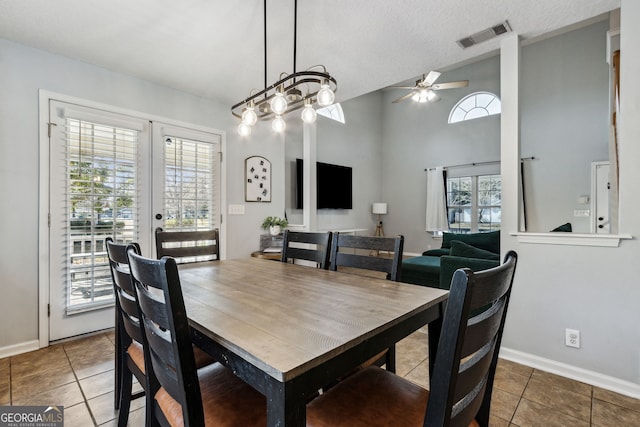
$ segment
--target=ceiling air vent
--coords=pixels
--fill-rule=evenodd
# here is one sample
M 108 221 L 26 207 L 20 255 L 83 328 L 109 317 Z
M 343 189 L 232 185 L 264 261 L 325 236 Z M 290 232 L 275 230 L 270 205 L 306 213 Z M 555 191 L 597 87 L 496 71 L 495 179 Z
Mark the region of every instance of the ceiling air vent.
M 504 23 L 491 27 L 464 38 L 457 41 L 457 43 L 460 47 L 464 49 L 470 47 L 474 45 L 488 40 L 505 33 L 512 31 L 507 21 L 504 21 Z

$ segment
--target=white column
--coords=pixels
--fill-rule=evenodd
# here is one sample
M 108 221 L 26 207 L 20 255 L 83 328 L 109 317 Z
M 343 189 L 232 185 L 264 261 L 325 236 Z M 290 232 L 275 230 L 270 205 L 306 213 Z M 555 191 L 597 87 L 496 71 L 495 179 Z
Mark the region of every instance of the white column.
M 501 166 L 502 188 L 502 199 L 501 248 L 504 253 L 509 247 L 509 233 L 519 231 L 521 190 L 520 179 L 520 138 L 519 89 L 520 65 L 520 40 L 518 34 L 514 33 L 504 38 L 501 43 L 501 67 L 500 71 L 502 112 L 501 113 Z
M 317 227 L 317 203 L 316 164 L 317 155 L 316 150 L 316 123 L 303 123 L 303 189 L 303 223 L 306 231 L 316 231 Z
M 619 228 L 620 232 L 636 234 L 638 229 L 638 211 L 640 207 L 640 200 L 638 196 L 638 163 L 640 156 L 640 97 L 640 57 L 637 49 L 640 44 L 640 2 L 636 0 L 622 0 L 621 5 L 620 40 L 621 61 L 620 72 L 620 106 L 618 118 L 619 181 Z

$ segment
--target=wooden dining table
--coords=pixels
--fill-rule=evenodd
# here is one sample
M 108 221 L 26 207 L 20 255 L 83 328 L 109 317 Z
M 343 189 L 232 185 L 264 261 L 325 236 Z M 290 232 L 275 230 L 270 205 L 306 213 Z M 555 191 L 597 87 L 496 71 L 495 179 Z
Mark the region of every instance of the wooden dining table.
M 185 304 L 195 343 L 227 366 L 238 376 L 266 396 L 268 426 L 304 426 L 306 421 L 306 404 L 320 389 L 430 322 L 438 322 L 443 311 L 442 306 L 448 295 L 448 291 L 336 271 L 331 271 L 255 258 L 246 258 L 179 265 L 179 272 Z

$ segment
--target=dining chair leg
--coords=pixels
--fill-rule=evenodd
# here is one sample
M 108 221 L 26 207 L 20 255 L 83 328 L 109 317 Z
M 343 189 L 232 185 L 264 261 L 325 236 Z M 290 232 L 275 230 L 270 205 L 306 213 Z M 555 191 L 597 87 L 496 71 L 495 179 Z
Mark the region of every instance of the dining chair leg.
M 428 343 L 429 377 L 431 380 L 433 374 L 435 363 L 437 348 L 440 338 L 442 326 L 442 316 L 444 312 L 443 304 L 440 304 L 440 316 L 435 320 L 429 323 L 428 328 Z
M 120 344 L 121 337 L 118 331 L 118 320 L 116 317 L 115 339 L 115 358 L 114 381 L 115 385 L 114 390 L 114 409 L 118 410 L 120 406 L 121 395 L 122 391 L 123 358 L 120 355 L 121 342 Z M 118 315 L 117 309 L 116 311 L 116 316 Z
M 132 373 L 129 369 L 123 369 L 122 381 L 121 386 L 121 390 L 122 398 L 119 406 L 118 423 L 118 427 L 125 427 L 127 426 L 130 408 L 132 397 L 132 382 L 133 378 Z

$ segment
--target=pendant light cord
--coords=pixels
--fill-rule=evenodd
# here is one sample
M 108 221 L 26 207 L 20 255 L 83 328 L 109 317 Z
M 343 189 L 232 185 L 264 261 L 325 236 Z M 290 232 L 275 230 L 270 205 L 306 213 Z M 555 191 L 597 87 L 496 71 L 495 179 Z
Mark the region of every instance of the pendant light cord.
M 295 75 L 296 71 L 296 65 L 297 43 L 297 0 L 295 0 L 294 3 L 294 36 L 293 57 L 293 72 Z
M 267 85 L 267 0 L 264 0 L 264 86 L 266 89 Z

